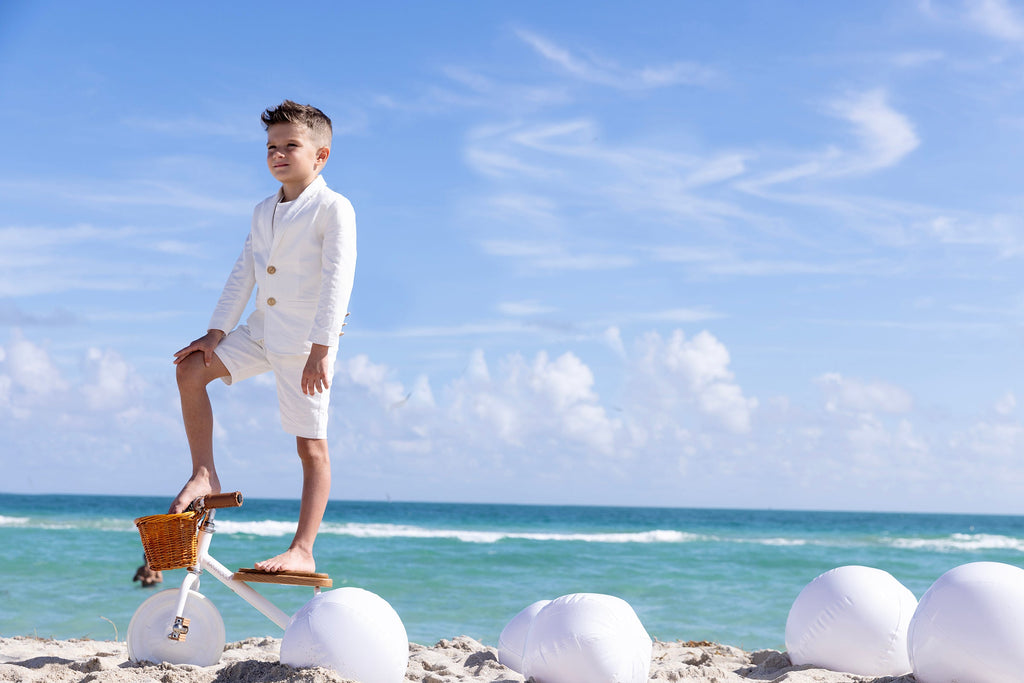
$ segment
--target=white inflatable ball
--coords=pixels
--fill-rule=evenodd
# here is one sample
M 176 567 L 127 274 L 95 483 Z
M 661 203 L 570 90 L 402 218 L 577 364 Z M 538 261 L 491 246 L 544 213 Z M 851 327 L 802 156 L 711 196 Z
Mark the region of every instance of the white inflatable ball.
M 329 668 L 346 678 L 358 680 L 362 683 L 403 683 L 408 663 L 409 645 L 406 630 L 398 615 L 388 602 L 371 592 L 353 586 L 318 593 L 293 616 L 286 629 L 281 646 L 280 659 L 282 663 L 297 667 L 317 666 Z
M 917 683 L 1018 683 L 1024 679 L 1024 569 L 1007 564 L 992 562 L 976 562 L 959 566 L 943 574 L 925 593 L 911 622 L 908 636 L 910 658 Z
M 543 606 L 533 618 L 524 646 L 522 675 L 539 683 L 647 683 L 652 657 L 652 641 L 632 608 L 622 599 L 608 595 L 581 593 L 560 597 Z
M 528 632 L 535 616 L 542 608 L 551 602 L 550 600 L 540 600 L 531 604 L 518 613 L 505 627 L 499 636 L 498 653 L 498 662 L 519 674 L 523 671 L 522 660 Z
M 826 572 L 812 581 L 801 591 L 791 608 L 786 623 L 785 640 L 790 659 L 794 665 L 811 665 L 836 671 L 865 676 L 900 676 L 911 672 L 911 667 L 907 651 L 907 630 L 917 604 L 914 594 L 890 574 L 879 569 L 861 566 L 844 566 Z

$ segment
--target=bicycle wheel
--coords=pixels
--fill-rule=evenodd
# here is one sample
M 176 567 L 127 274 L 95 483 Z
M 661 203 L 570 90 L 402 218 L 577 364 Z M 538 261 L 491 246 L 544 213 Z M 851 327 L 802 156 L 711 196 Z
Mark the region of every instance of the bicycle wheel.
M 179 589 L 168 589 L 157 593 L 142 603 L 131 619 L 126 636 L 129 659 L 133 661 L 167 662 L 173 664 L 189 664 L 201 666 L 211 666 L 219 662 L 225 643 L 225 629 L 220 613 L 209 599 L 197 592 L 190 590 L 184 616 L 190 620 L 189 632 L 184 642 L 172 640 L 167 637 L 175 618 Z

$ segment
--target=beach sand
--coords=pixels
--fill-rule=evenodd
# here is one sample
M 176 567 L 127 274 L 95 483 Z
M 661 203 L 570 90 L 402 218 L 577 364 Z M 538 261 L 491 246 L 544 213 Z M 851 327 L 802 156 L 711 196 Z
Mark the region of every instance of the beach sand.
M 228 644 L 219 664 L 211 667 L 161 664 L 135 664 L 128 662 L 126 645 L 122 642 L 87 640 L 53 640 L 30 637 L 0 638 L 0 681 L 63 683 L 79 682 L 158 683 L 338 683 L 348 681 L 332 671 L 318 668 L 296 669 L 279 663 L 280 638 L 253 638 Z M 734 647 L 706 642 L 655 642 L 650 679 L 657 682 L 732 683 L 747 681 L 785 681 L 789 683 L 914 683 L 913 676 L 871 678 L 834 672 L 812 667 L 792 667 L 786 654 L 770 650 L 749 653 Z M 431 647 L 412 644 L 405 681 L 420 683 L 523 683 L 524 677 L 497 663 L 497 650 L 464 636 L 443 640 Z

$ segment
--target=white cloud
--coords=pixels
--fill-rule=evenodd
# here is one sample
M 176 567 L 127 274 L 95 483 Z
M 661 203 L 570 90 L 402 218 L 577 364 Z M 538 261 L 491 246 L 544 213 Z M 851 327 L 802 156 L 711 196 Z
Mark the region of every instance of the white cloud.
M 517 317 L 543 315 L 555 312 L 557 310 L 553 307 L 542 304 L 535 300 L 527 300 L 525 301 L 514 301 L 500 302 L 497 306 L 498 310 L 503 314 Z
M 466 323 L 449 326 L 431 326 L 402 328 L 390 333 L 375 333 L 371 331 L 361 331 L 361 334 L 369 336 L 383 336 L 401 338 L 459 337 L 480 336 L 521 333 L 525 328 L 523 321 L 498 321 L 496 322 Z
M 950 425 L 926 438 L 907 392 L 888 382 L 855 380 L 831 372 L 816 379 L 827 400 L 805 410 L 783 395 L 761 403 L 746 393 L 732 372 L 730 350 L 709 332 L 663 336 L 653 331 L 625 344 L 618 328 L 610 327 L 600 337 L 623 359 L 614 376 L 597 377 L 594 368 L 574 352 L 505 355 L 489 364 L 482 349 L 472 352 L 461 375 L 433 380 L 422 373 L 408 387 L 398 378 L 399 370 L 361 355 L 339 359 L 332 397 L 332 449 L 345 469 L 335 495 L 362 497 L 392 493 L 401 498 L 479 499 L 551 501 L 675 504 L 680 490 L 689 490 L 687 501 L 701 504 L 768 505 L 771 491 L 789 491 L 791 505 L 928 509 L 938 489 L 998 475 L 1013 482 L 1015 457 L 1024 442 L 1024 426 L 1006 412 L 962 427 Z M 9 436 L 0 452 L 0 464 L 20 478 L 27 469 L 9 464 L 29 447 L 37 456 L 31 469 L 59 490 L 101 490 L 115 478 L 143 492 L 160 492 L 165 481 L 186 475 L 185 445 L 173 382 L 144 383 L 130 362 L 111 349 L 92 349 L 83 354 L 80 376 L 61 377 L 47 348 L 17 334 L 0 352 L 0 428 Z M 272 383 L 245 382 L 233 387 L 211 386 L 217 424 L 215 439 L 222 475 L 256 496 L 297 492 L 300 481 L 293 459 L 280 457 L 294 445 L 279 427 Z M 57 377 L 61 391 L 39 394 L 32 380 L 40 374 Z M 996 406 L 1012 411 L 1016 400 L 1008 392 Z M 48 434 L 42 450 L 33 436 Z M 274 489 L 265 482 L 272 472 Z
M 658 227 L 677 239 L 680 227 L 713 229 L 716 239 L 720 239 L 723 222 L 741 220 L 758 227 L 764 220 L 717 196 L 722 184 L 745 174 L 748 154 L 737 152 L 715 152 L 702 156 L 675 151 L 676 144 L 647 143 L 639 144 L 609 142 L 600 125 L 586 117 L 557 120 L 520 122 L 513 124 L 476 127 L 467 137 L 464 155 L 473 170 L 496 182 L 492 198 L 465 202 L 472 210 L 471 221 L 485 229 L 500 225 L 504 235 L 511 224 L 520 235 L 523 230 L 572 231 L 584 224 L 592 227 L 579 238 L 597 238 L 593 228 L 618 236 L 635 222 Z M 595 226 L 594 217 L 601 217 Z
M 929 449 L 923 439 L 917 435 L 911 421 L 902 418 L 893 426 L 889 426 L 875 415 L 864 413 L 857 416 L 853 425 L 848 427 L 845 434 L 851 458 L 852 473 L 860 480 L 870 482 L 877 479 L 887 479 L 891 482 L 898 480 L 906 481 L 919 479 L 923 476 Z
M 654 407 L 669 416 L 687 405 L 695 405 L 701 413 L 736 434 L 750 431 L 753 412 L 757 406 L 757 399 L 745 397 L 729 369 L 730 357 L 727 348 L 706 330 L 687 340 L 682 331 L 676 330 L 667 341 L 655 332 L 647 333 L 638 343 L 631 371 L 632 381 L 636 386 L 634 396 L 648 396 Z
M 14 225 L 0 228 L 0 267 L 7 277 L 0 278 L 0 297 L 21 297 L 87 291 L 113 292 L 153 289 L 159 275 L 180 276 L 184 268 L 178 266 L 179 261 L 166 256 L 182 256 L 194 260 L 197 249 L 194 244 L 188 252 L 175 240 L 168 242 L 162 238 L 162 231 L 128 226 L 100 226 L 83 223 L 66 226 L 34 226 Z M 166 255 L 153 261 L 148 260 L 155 252 Z M 36 316 L 26 316 L 27 322 Z
M 907 117 L 889 106 L 887 94 L 883 90 L 877 89 L 850 95 L 832 102 L 830 108 L 835 114 L 851 123 L 861 143 L 860 149 L 841 160 L 831 172 L 840 174 L 869 172 L 892 166 L 898 163 L 908 154 L 918 147 L 920 142 L 913 125 Z
M 1008 391 L 995 402 L 994 409 L 1000 416 L 1007 416 L 1013 413 L 1016 408 L 1016 399 L 1014 393 Z
M 489 383 L 491 380 L 490 374 L 483 351 L 479 349 L 475 349 L 471 354 L 470 361 L 465 374 L 466 379 L 472 383 Z
M 499 372 L 492 378 L 483 361 L 482 353 L 477 352 L 466 380 L 458 380 L 448 387 L 449 405 L 445 412 L 449 418 L 469 429 L 480 440 L 486 439 L 488 434 L 496 434 L 509 445 L 527 448 L 539 446 L 543 441 L 553 438 L 584 445 L 606 454 L 612 451 L 617 427 L 607 416 L 593 391 L 593 373 L 574 354 L 566 353 L 553 360 L 541 351 L 530 364 L 518 355 L 506 357 L 499 365 Z
M 821 208 L 835 214 L 856 216 L 860 223 L 901 223 L 907 214 L 935 213 L 933 209 L 869 197 L 848 198 L 819 190 L 784 193 L 774 188 L 800 183 L 807 185 L 817 182 L 870 173 L 897 165 L 921 144 L 911 120 L 889 104 L 888 94 L 883 89 L 871 89 L 836 98 L 827 103 L 826 110 L 834 116 L 850 123 L 858 145 L 845 147 L 831 143 L 823 150 L 804 153 L 799 161 L 739 179 L 735 184 L 738 189 L 756 196 L 781 202 Z
M 531 268 L 539 270 L 566 271 L 583 271 L 617 269 L 630 267 L 636 264 L 636 258 L 619 252 L 614 254 L 602 253 L 573 252 L 561 245 L 553 242 L 534 242 L 503 240 L 486 240 L 480 244 L 484 252 L 492 255 L 522 259 Z
M 616 326 L 610 326 L 602 333 L 601 338 L 620 358 L 626 358 L 626 350 L 621 335 L 620 329 Z
M 557 173 L 553 169 L 527 163 L 512 154 L 496 150 L 475 146 L 470 146 L 465 151 L 465 161 L 472 168 L 482 174 L 500 179 L 511 175 L 524 176 L 537 180 L 556 177 Z
M 897 66 L 905 68 L 915 68 L 941 61 L 945 58 L 945 54 L 941 51 L 937 50 L 916 50 L 912 51 L 901 52 L 892 56 L 889 60 Z
M 700 322 L 725 317 L 723 314 L 703 308 L 672 308 L 667 309 L 634 314 L 627 316 L 629 320 L 640 322 L 667 322 L 677 324 Z
M 1002 478 L 1011 475 L 1012 480 L 1019 481 L 1023 478 L 1019 468 L 1019 456 L 1024 443 L 1024 427 L 1020 423 L 1004 419 L 996 421 L 980 420 L 964 431 L 955 433 L 951 438 L 952 448 L 961 453 L 961 457 L 975 467 L 975 477 L 984 478 L 987 471 L 990 477 Z
M 581 56 L 532 31 L 518 30 L 517 36 L 543 57 L 570 75 L 583 81 L 624 90 L 638 90 L 681 85 L 706 85 L 717 79 L 714 69 L 692 62 L 676 62 L 664 65 L 646 66 L 632 70 L 621 67 L 613 62 L 594 56 Z
M 259 126 L 243 124 L 242 121 L 250 122 L 250 117 L 233 116 L 218 121 L 190 116 L 181 118 L 169 119 L 126 117 L 122 118 L 120 123 L 125 126 L 154 132 L 174 137 L 199 136 L 216 138 L 220 137 L 258 144 L 266 140 Z
M 967 246 L 977 246 L 993 248 L 1002 257 L 1006 258 L 1015 256 L 1024 252 L 1024 222 L 1017 215 L 1005 215 L 977 216 L 959 212 L 944 211 L 922 216 L 911 224 L 924 235 L 944 244 Z
M 1024 40 L 1024 22 L 1015 8 L 1005 0 L 967 0 L 966 6 L 968 19 L 980 30 L 989 35 L 1006 41 L 1017 42 Z
M 67 391 L 68 384 L 59 368 L 52 360 L 47 350 L 29 340 L 19 331 L 15 330 L 5 352 L 4 362 L 7 375 L 15 387 L 32 397 L 41 397 L 58 394 Z
M 868 381 L 845 377 L 838 373 L 827 373 L 818 377 L 815 381 L 825 396 L 825 408 L 829 411 L 872 413 L 878 411 L 897 414 L 910 412 L 913 407 L 913 400 L 907 391 L 895 385 L 879 381 Z
M 383 406 L 391 406 L 402 401 L 406 393 L 401 383 L 391 378 L 393 372 L 383 365 L 373 363 L 366 355 L 360 354 L 344 362 L 341 368 L 336 369 L 336 376 L 339 371 L 346 375 L 349 382 L 363 389 Z
M 120 354 L 110 349 L 105 350 L 90 348 L 86 355 L 85 377 L 81 390 L 90 409 L 116 412 L 130 408 L 137 404 L 145 390 L 145 385 L 132 366 L 124 360 Z

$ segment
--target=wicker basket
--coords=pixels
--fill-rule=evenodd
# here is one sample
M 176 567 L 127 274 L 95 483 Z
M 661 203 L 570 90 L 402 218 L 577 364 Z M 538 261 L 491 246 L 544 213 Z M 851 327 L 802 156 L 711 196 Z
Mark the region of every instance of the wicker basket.
M 197 530 L 202 515 L 196 511 L 177 514 L 166 514 L 141 517 L 134 521 L 139 531 L 148 564 L 155 571 L 169 570 L 193 566 L 197 563 L 198 556 L 197 545 Z

